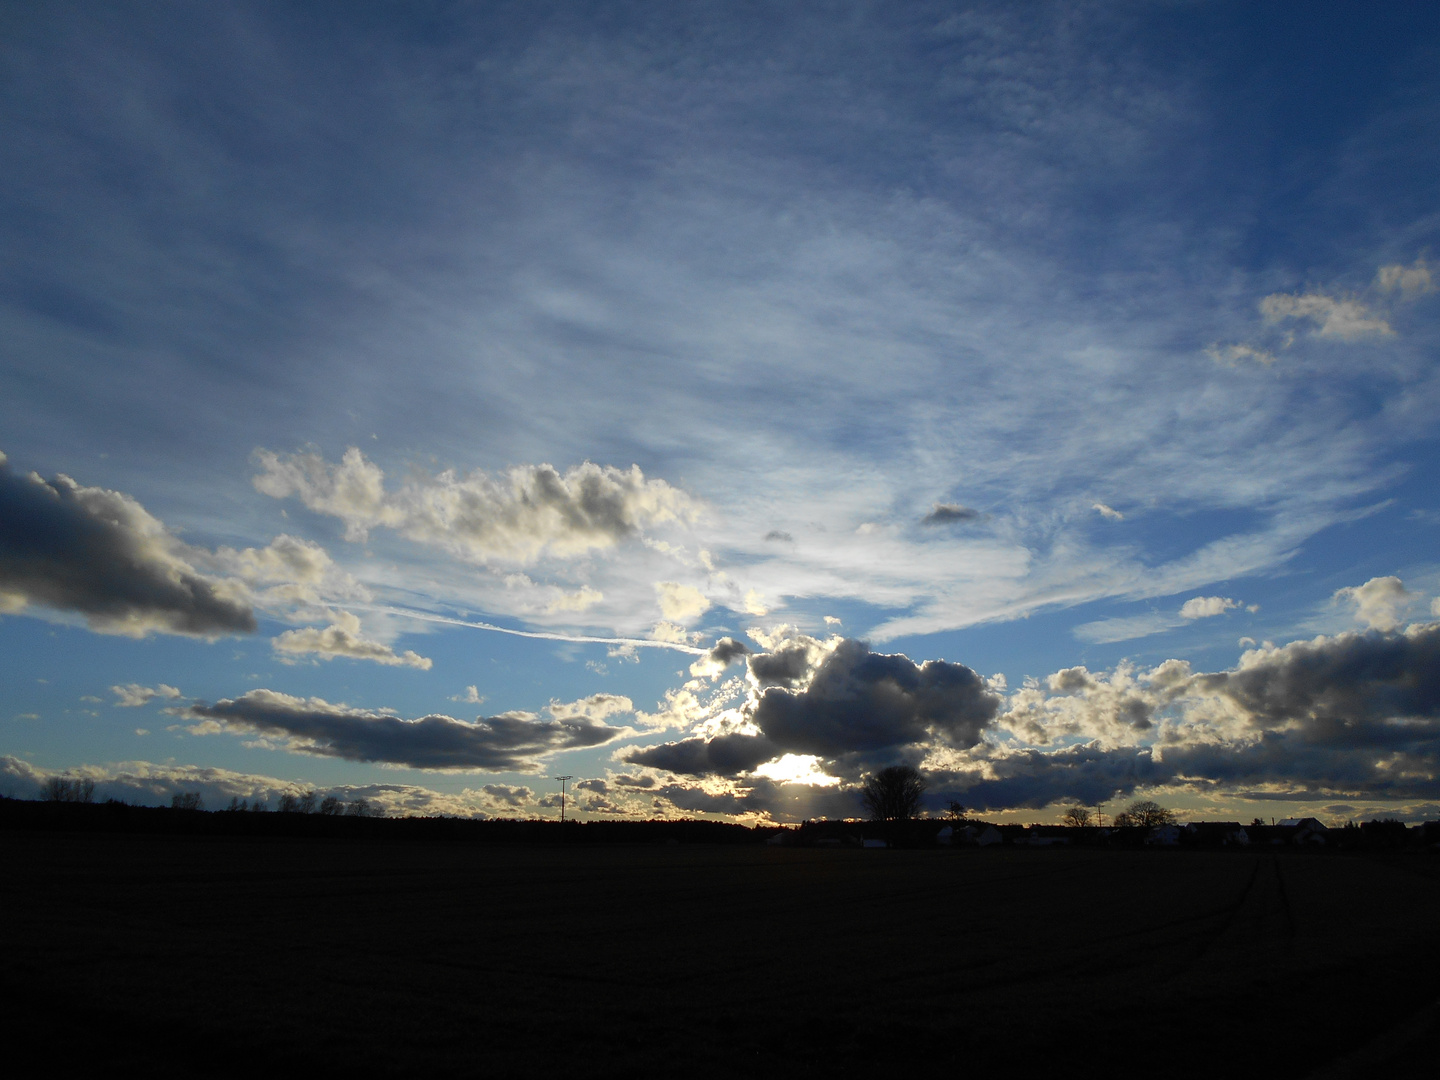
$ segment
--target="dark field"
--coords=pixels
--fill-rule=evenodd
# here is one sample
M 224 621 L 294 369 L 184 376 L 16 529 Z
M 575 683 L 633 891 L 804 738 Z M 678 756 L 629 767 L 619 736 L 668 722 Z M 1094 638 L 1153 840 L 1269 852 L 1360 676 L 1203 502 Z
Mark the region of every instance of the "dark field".
M 783 1072 L 796 1075 L 1005 1074 L 1200 1076 L 1436 1076 L 1440 860 L 1424 851 L 1377 855 L 1056 850 L 862 851 L 692 845 L 576 848 L 2 832 L 7 1047 L 11 1061 L 29 1045 L 59 1066 L 129 1063 L 188 1074 L 276 1072 L 492 1072 L 574 1065 L 584 1074 Z

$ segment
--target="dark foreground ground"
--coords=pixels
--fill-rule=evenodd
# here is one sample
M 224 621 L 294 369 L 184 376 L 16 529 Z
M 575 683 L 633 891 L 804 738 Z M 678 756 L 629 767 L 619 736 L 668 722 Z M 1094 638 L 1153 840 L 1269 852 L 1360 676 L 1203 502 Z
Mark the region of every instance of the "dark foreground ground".
M 33 1050 L 59 1067 L 131 1064 L 177 1074 L 493 1073 L 572 1065 L 584 1076 L 659 1074 L 928 1075 L 1199 1076 L 1435 1076 L 1440 1056 L 1440 858 L 1422 851 L 1379 855 L 1058 850 L 862 851 L 695 845 L 565 848 L 0 831 L 0 919 L 7 1060 Z

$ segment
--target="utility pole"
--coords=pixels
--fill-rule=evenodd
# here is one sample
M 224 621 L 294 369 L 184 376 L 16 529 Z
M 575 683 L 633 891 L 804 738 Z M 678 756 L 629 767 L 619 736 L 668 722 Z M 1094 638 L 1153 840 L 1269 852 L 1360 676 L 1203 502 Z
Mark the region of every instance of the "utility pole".
M 574 777 L 570 775 L 564 775 L 551 778 L 562 783 L 561 823 L 563 827 L 565 820 L 566 783 Z

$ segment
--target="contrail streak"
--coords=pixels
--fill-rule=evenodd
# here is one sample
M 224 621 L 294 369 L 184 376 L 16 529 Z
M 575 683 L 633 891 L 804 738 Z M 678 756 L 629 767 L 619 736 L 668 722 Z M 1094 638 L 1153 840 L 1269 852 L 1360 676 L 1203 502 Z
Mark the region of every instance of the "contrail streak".
M 364 610 L 381 612 L 428 622 L 466 627 L 533 639 L 667 649 L 693 655 L 704 655 L 708 650 L 684 644 L 646 639 L 573 635 L 551 632 L 527 631 L 503 627 L 483 622 L 464 620 L 382 605 L 349 605 Z

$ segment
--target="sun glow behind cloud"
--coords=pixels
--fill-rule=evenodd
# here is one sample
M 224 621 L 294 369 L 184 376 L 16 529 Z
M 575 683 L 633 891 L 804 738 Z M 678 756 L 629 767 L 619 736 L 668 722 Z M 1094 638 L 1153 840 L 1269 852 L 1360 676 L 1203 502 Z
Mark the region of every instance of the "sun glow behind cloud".
M 790 783 L 821 787 L 835 786 L 841 783 L 841 778 L 828 775 L 820 768 L 819 756 L 788 753 L 755 768 L 753 775 L 781 783 Z

